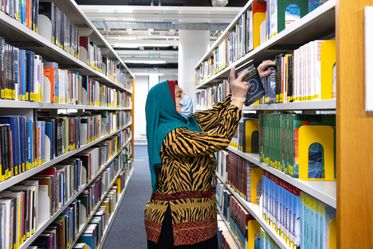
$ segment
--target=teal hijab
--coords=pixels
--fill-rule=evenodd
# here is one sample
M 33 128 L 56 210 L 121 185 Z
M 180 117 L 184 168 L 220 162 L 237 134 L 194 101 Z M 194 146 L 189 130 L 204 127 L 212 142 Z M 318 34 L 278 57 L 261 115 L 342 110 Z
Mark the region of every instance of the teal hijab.
M 171 93 L 168 81 L 164 81 L 159 83 L 150 89 L 147 97 L 145 110 L 146 114 L 146 127 L 147 131 L 148 153 L 152 187 L 154 192 L 156 190 L 157 182 L 156 168 L 161 167 L 161 163 L 160 152 L 163 141 L 169 132 L 177 128 L 185 128 L 194 131 L 201 131 L 199 125 L 193 116 L 187 120 L 177 112 L 174 100 Z

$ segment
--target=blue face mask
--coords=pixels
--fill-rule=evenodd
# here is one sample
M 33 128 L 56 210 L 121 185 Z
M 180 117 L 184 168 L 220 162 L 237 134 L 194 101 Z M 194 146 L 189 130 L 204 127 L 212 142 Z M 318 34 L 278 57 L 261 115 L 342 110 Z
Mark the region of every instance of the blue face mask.
M 190 96 L 184 95 L 180 103 L 182 106 L 182 110 L 180 114 L 186 119 L 188 119 L 192 116 L 193 110 L 193 102 L 191 98 L 189 97 Z

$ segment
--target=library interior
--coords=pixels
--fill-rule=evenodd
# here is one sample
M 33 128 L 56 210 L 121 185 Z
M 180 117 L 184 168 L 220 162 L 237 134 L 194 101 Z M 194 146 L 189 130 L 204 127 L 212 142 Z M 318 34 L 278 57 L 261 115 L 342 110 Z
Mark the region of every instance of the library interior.
M 373 0 L 30 0 L 0 0 L 0 249 L 373 249 L 373 238 L 373 143 L 373 61 Z

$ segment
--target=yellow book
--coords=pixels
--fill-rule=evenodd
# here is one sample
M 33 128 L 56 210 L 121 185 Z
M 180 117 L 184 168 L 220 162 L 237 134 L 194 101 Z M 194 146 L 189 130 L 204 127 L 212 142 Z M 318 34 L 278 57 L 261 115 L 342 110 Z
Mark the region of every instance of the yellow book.
M 266 2 L 253 2 L 252 6 L 253 20 L 253 42 L 254 48 L 258 47 L 260 45 L 261 33 L 261 26 L 264 21 L 265 23 L 266 17 Z

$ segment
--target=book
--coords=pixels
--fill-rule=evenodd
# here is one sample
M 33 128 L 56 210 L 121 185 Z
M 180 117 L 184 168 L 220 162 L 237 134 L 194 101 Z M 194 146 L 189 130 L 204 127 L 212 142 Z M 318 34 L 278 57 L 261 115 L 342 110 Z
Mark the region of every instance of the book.
M 250 86 L 247 93 L 245 104 L 247 106 L 249 106 L 261 98 L 265 95 L 265 90 L 261 81 L 261 79 L 257 70 L 254 64 L 246 64 L 236 70 L 236 77 L 237 77 L 246 70 L 247 70 L 247 74 L 244 76 L 243 81 L 247 82 Z

